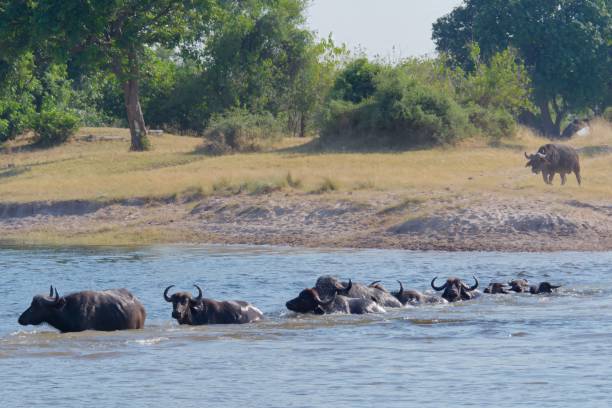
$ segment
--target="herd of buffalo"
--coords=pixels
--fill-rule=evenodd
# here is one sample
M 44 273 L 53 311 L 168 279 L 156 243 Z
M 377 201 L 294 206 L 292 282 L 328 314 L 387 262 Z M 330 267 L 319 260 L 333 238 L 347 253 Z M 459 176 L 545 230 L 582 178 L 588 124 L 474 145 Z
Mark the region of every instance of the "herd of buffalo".
M 286 307 L 293 312 L 318 314 L 345 313 L 349 314 L 384 313 L 386 308 L 406 307 L 425 304 L 465 301 L 481 295 L 477 290 L 479 284 L 477 278 L 470 287 L 458 278 L 449 278 L 439 287 L 435 277 L 430 284 L 434 290 L 443 292 L 440 297 L 425 294 L 415 290 L 405 290 L 400 281 L 398 292 L 389 292 L 377 281 L 367 285 L 352 282 L 344 283 L 333 277 L 324 276 L 319 278 L 313 288 L 304 289 L 297 297 L 286 302 Z M 19 317 L 18 322 L 22 325 L 47 323 L 64 333 L 88 330 L 99 330 L 106 331 L 143 328 L 146 316 L 145 309 L 139 300 L 126 289 L 115 289 L 98 292 L 94 291 L 83 291 L 61 297 L 52 286 L 48 296 L 39 295 L 34 297 L 29 308 Z M 173 306 L 172 316 L 180 324 L 196 325 L 213 324 L 234 324 L 255 322 L 263 318 L 263 313 L 250 303 L 243 301 L 217 301 L 204 298 L 200 287 L 194 285 L 198 291 L 197 298 L 188 292 L 176 292 L 169 296 L 170 285 L 163 293 L 163 298 Z M 527 160 L 526 167 L 531 167 L 533 173 L 542 175 L 545 183 L 551 184 L 556 172 L 561 176 L 561 184 L 565 184 L 567 174 L 574 173 L 579 185 L 581 180 L 578 152 L 573 147 L 557 144 L 547 144 L 540 147 L 536 153 L 529 155 L 525 153 Z M 559 287 L 546 282 L 531 286 L 525 279 L 518 279 L 507 283 L 491 283 L 483 292 L 490 294 L 507 294 L 511 292 L 525 292 L 533 294 L 550 293 Z
M 439 303 L 445 303 L 470 300 L 480 296 L 478 280 L 474 276 L 474 284 L 469 286 L 457 277 L 450 277 L 441 286 L 436 285 L 437 276 L 431 282 L 431 286 L 435 291 L 442 292 L 441 296 L 428 295 L 412 289 L 405 289 L 399 280 L 399 291 L 389 292 L 378 280 L 368 285 L 343 281 L 331 276 L 323 276 L 318 278 L 314 287 L 305 289 L 296 297 L 286 302 L 286 308 L 295 313 L 329 314 L 336 313 L 352 314 L 385 313 L 387 308 L 397 308 Z M 110 331 L 143 328 L 146 317 L 145 306 L 127 289 L 114 289 L 102 291 L 84 291 L 61 296 L 52 285 L 48 295 L 38 295 L 34 297 L 29 308 L 20 315 L 18 322 L 22 325 L 36 325 L 47 323 L 62 332 L 77 332 L 87 330 Z M 201 287 L 194 285 L 199 294 L 195 297 L 189 292 L 177 292 L 168 294 L 173 285 L 164 289 L 163 298 L 172 305 L 172 316 L 180 324 L 195 325 L 218 324 L 236 324 L 256 322 L 264 317 L 259 309 L 246 301 L 220 301 L 204 298 Z M 483 292 L 490 294 L 507 294 L 512 292 L 537 294 L 550 293 L 559 287 L 546 282 L 531 286 L 526 279 L 517 279 L 507 283 L 491 283 Z

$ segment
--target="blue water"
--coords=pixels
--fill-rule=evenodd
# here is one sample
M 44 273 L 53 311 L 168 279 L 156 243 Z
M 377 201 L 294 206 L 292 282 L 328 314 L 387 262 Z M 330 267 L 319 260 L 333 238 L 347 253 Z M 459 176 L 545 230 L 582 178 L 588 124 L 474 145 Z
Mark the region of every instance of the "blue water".
M 5 407 L 55 406 L 136 407 L 292 407 L 337 406 L 432 407 L 455 406 L 607 407 L 611 404 L 610 389 L 612 346 L 612 253 L 452 253 L 379 250 L 305 250 L 280 248 L 163 246 L 143 249 L 0 249 L 0 400 Z M 553 296 L 511 295 L 484 296 L 472 302 L 395 310 L 383 315 L 353 316 L 296 316 L 286 311 L 283 303 L 326 273 L 367 283 L 380 278 L 389 289 L 396 289 L 395 279 L 401 279 L 405 286 L 426 291 L 432 276 L 457 275 L 468 279 L 475 273 L 484 285 L 491 280 L 503 281 L 519 276 L 534 281 L 546 280 L 565 286 Z M 149 312 L 145 330 L 108 333 L 92 332 L 60 334 L 48 326 L 18 326 L 17 319 L 36 293 L 47 293 L 51 283 L 63 294 L 78 290 L 126 287 L 140 298 Z M 170 318 L 171 306 L 162 299 L 163 288 L 171 284 L 188 291 L 193 283 L 200 284 L 208 298 L 249 300 L 265 312 L 268 320 L 250 325 L 181 327 Z

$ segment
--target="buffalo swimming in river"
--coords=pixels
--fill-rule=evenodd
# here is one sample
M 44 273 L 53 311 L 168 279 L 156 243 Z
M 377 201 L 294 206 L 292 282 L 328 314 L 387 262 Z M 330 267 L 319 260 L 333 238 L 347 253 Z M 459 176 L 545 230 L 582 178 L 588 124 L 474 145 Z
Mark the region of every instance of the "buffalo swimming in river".
M 464 300 L 472 300 L 480 294 L 476 290 L 478 287 L 479 283 L 476 277 L 474 275 L 475 284 L 471 286 L 468 286 L 460 279 L 456 277 L 449 277 L 443 285 L 438 287 L 434 284 L 437 277 L 432 278 L 431 284 L 432 288 L 437 291 L 444 291 L 441 297 L 445 299 L 449 302 L 454 302 Z
M 60 297 L 56 288 L 51 287 L 48 296 L 36 295 L 33 299 L 29 308 L 20 315 L 18 322 L 22 325 L 38 325 L 42 323 L 47 323 L 62 332 L 76 332 L 88 330 L 110 331 L 132 329 L 142 329 L 146 318 L 146 312 L 140 301 L 126 289 L 113 289 L 102 291 L 82 291 Z
M 263 313 L 257 308 L 251 304 L 244 301 L 219 301 L 203 298 L 202 289 L 197 285 L 193 285 L 198 291 L 198 296 L 193 298 L 191 293 L 187 292 L 178 292 L 169 296 L 168 292 L 175 285 L 171 285 L 165 289 L 163 295 L 165 300 L 173 305 L 172 317 L 176 319 L 179 324 L 195 325 L 218 324 L 241 324 L 254 322 L 263 319 Z
M 373 299 L 347 297 L 347 296 L 337 294 L 340 292 L 349 292 L 353 284 L 350 279 L 346 287 L 336 288 L 331 296 L 325 300 L 321 299 L 318 289 L 316 287 L 302 290 L 297 297 L 286 302 L 287 309 L 297 313 L 331 314 L 334 313 L 355 314 L 376 313 L 384 313 L 385 309 L 381 306 Z

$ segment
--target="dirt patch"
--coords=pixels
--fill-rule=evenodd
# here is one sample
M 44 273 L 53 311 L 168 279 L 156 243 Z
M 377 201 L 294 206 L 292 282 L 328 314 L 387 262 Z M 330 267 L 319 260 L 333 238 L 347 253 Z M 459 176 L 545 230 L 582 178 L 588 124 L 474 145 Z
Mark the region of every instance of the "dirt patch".
M 277 193 L 257 196 L 245 194 L 223 197 L 191 198 L 187 200 L 151 200 L 135 199 L 105 204 L 78 200 L 56 203 L 0 204 L 0 229 L 6 239 L 27 242 L 29 237 L 37 234 L 77 242 L 80 236 L 103 237 L 103 243 L 113 244 L 116 237 L 125 237 L 130 230 L 129 242 L 138 243 L 163 242 L 179 242 L 288 245 L 316 247 L 403 248 L 407 249 L 537 251 L 570 250 L 612 250 L 612 207 L 605 203 L 571 201 L 552 204 L 543 200 L 537 202 L 520 199 L 497 199 L 491 196 L 473 197 L 451 196 L 429 202 L 424 200 L 406 202 L 406 198 L 388 192 L 375 196 L 341 193 L 325 196 Z

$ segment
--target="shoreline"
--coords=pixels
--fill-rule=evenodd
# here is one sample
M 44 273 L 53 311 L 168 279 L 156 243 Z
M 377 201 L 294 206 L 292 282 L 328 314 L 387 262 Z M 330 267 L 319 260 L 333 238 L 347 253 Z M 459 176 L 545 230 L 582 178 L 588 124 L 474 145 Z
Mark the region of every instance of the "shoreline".
M 261 195 L 242 194 L 204 197 L 195 196 L 178 199 L 139 200 L 135 199 L 106 202 L 79 200 L 14 204 L 0 204 L 0 244 L 22 246 L 92 245 L 109 246 L 135 246 L 155 244 L 190 244 L 263 245 L 312 248 L 356 249 L 400 249 L 409 250 L 533 252 L 580 251 L 612 251 L 612 204 L 595 202 L 538 200 L 483 194 L 450 195 L 441 200 L 411 199 L 400 193 L 384 192 L 373 194 L 355 192 L 320 194 L 275 192 Z

